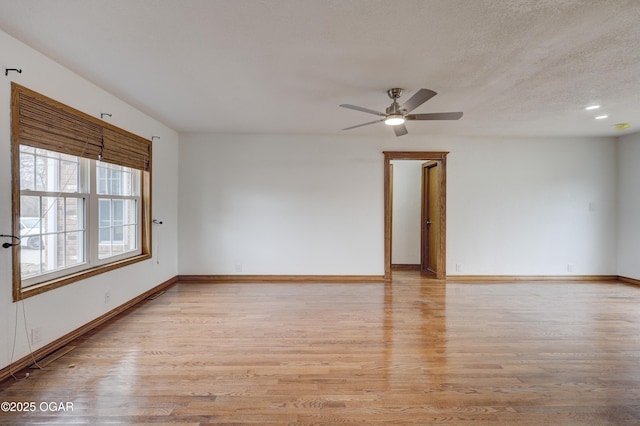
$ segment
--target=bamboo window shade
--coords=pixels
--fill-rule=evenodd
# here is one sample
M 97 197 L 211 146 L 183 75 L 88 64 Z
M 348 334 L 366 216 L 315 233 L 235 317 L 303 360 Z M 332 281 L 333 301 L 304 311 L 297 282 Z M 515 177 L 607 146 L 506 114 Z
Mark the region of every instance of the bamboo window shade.
M 12 82 L 12 136 L 16 143 L 90 159 L 101 159 L 106 162 L 150 172 L 151 162 L 151 141 L 111 125 L 91 116 Z
M 103 128 L 103 135 L 104 147 L 102 157 L 103 161 L 124 166 L 138 169 L 148 171 L 150 167 L 150 151 L 151 145 L 145 140 L 137 136 L 116 131 L 109 128 Z

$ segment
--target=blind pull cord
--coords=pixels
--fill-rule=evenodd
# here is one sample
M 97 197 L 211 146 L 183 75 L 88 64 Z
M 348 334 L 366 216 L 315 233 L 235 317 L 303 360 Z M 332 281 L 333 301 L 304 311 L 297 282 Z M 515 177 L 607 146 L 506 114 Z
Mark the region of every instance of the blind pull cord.
M 156 227 L 156 263 L 160 265 L 160 234 L 159 227 Z M 164 221 L 160 221 L 153 218 L 152 223 L 156 225 L 162 225 Z

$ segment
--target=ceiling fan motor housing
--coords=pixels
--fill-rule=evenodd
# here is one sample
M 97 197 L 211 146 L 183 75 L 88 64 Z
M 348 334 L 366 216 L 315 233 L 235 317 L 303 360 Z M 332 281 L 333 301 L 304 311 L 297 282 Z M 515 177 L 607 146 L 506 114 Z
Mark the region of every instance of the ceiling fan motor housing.
M 386 116 L 402 116 L 406 115 L 407 111 L 401 108 L 399 104 L 397 103 L 397 99 L 402 96 L 403 90 L 402 88 L 394 88 L 387 90 L 388 96 L 393 100 L 392 104 L 386 108 Z
M 402 96 L 403 90 L 402 88 L 393 88 L 386 91 L 389 97 L 395 101 L 397 99 Z
M 402 109 L 401 108 L 399 104 L 394 100 L 394 101 L 390 106 L 386 108 L 386 114 L 389 115 L 403 115 L 403 117 L 406 113 L 406 110 Z

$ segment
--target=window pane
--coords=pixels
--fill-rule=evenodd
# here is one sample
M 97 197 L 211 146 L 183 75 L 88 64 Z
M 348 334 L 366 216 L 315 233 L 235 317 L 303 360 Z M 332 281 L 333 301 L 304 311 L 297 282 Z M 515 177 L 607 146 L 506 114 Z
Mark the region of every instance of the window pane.
M 122 184 L 122 172 L 115 170 L 110 171 L 109 181 L 110 195 L 123 195 Z
M 30 196 L 22 195 L 20 198 L 20 214 L 22 218 L 34 218 L 39 221 L 40 214 L 41 210 L 40 203 L 40 198 L 36 196 Z M 38 222 L 38 228 L 40 226 Z
M 45 191 L 47 187 L 47 174 L 46 159 L 42 157 L 37 156 L 35 166 L 35 189 L 39 191 Z
M 77 265 L 85 262 L 85 256 L 84 243 L 85 235 L 84 231 L 78 231 L 76 232 L 69 232 L 65 234 L 66 241 L 65 242 L 66 249 L 65 250 L 64 262 L 66 267 Z
M 64 266 L 64 252 L 65 248 L 64 239 L 64 198 L 60 197 L 42 197 L 42 208 L 41 217 L 44 246 L 42 256 L 42 267 L 44 272 L 55 270 Z
M 127 216 L 126 224 L 137 224 L 138 222 L 137 201 L 135 200 L 127 200 L 127 208 L 126 212 Z
M 31 248 L 26 244 L 28 244 L 28 240 L 23 239 L 21 243 L 21 275 L 23 278 L 39 274 L 41 273 L 41 251 L 42 245 L 40 242 L 40 246 L 36 248 Z M 38 241 L 40 241 L 40 237 L 38 237 Z M 31 238 L 36 238 L 32 236 Z
M 99 215 L 98 219 L 99 225 L 99 240 L 100 244 L 109 244 L 111 240 L 111 199 L 99 199 Z
M 65 228 L 67 231 L 80 230 L 85 230 L 84 219 L 84 198 L 72 198 L 68 197 L 70 198 L 66 198 L 65 213 Z
M 21 252 L 21 275 L 24 277 L 41 273 L 42 262 L 41 259 L 42 254 L 41 252 L 44 242 L 41 230 L 42 222 L 40 219 L 41 203 L 40 197 L 34 196 L 20 196 L 21 213 L 20 222 L 20 234 L 21 240 L 20 244 Z
M 133 199 L 105 199 L 103 198 L 99 200 L 99 258 L 102 259 L 131 251 L 137 249 L 137 219 L 138 215 L 137 208 L 137 201 Z
M 60 154 L 60 158 L 65 161 L 77 162 L 78 161 L 78 157 L 76 156 L 65 154 Z
M 35 190 L 35 156 L 31 154 L 24 152 L 21 148 L 20 159 L 20 186 L 21 190 Z
M 42 197 L 42 208 L 40 216 L 42 223 L 42 229 L 44 234 L 49 233 L 54 233 L 64 231 L 64 197 Z
M 99 199 L 99 218 L 100 226 L 111 226 L 111 199 Z
M 51 197 L 21 196 L 21 211 L 29 210 L 32 215 L 38 205 L 40 212 L 38 216 L 21 216 L 21 233 L 22 237 L 21 252 L 21 277 L 28 277 L 80 264 L 86 261 L 84 221 L 84 198 L 68 197 Z
M 59 253 L 63 251 L 63 245 L 59 239 L 59 234 L 54 233 L 46 235 L 48 234 L 43 235 L 44 246 L 41 249 L 42 255 L 41 259 L 42 263 L 42 273 L 52 271 L 58 269 L 59 261 Z M 59 251 L 59 245 L 62 246 Z
M 133 169 L 104 162 L 96 161 L 97 173 L 97 192 L 101 195 L 108 195 L 127 196 L 138 195 L 136 183 L 139 178 L 139 171 Z
M 44 156 L 56 159 L 59 159 L 61 154 L 57 152 L 39 148 L 36 149 L 36 154 L 40 156 Z
M 137 229 L 138 229 L 136 225 L 130 225 L 124 227 L 125 234 L 124 235 L 124 241 L 126 251 L 135 250 L 137 247 Z
M 41 255 L 40 250 L 43 244 L 43 238 L 41 234 L 40 205 L 40 197 L 32 196 L 21 196 L 21 215 L 20 219 L 21 255 L 21 272 L 22 276 L 27 276 L 40 273 L 41 269 Z
M 60 161 L 60 181 L 59 188 L 64 192 L 78 192 L 79 184 L 79 172 L 78 174 L 79 162 L 77 161 L 74 162 L 70 161 Z
M 122 226 L 114 226 L 113 229 L 112 250 L 112 254 L 119 254 L 124 252 L 124 244 L 123 246 L 124 238 L 124 231 Z
M 107 170 L 101 167 L 97 167 L 96 169 L 97 189 L 97 193 L 100 194 L 104 194 L 106 193 L 107 171 Z
M 110 244 L 111 238 L 111 230 L 110 226 L 105 228 L 100 228 L 99 232 L 100 238 L 100 243 L 103 244 Z
M 114 200 L 112 201 L 113 209 L 113 225 L 115 226 L 124 224 L 124 204 L 125 200 L 119 199 L 118 200 Z
M 55 152 L 42 149 L 35 149 L 21 145 L 20 148 L 21 153 L 20 158 L 20 174 L 21 190 L 30 190 L 56 192 L 79 192 L 80 175 L 79 158 L 74 156 L 60 154 Z

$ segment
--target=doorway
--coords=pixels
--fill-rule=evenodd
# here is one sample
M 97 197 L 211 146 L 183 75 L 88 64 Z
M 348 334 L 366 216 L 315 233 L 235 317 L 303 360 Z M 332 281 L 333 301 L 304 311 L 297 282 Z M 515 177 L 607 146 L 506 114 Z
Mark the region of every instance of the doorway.
M 423 274 L 441 280 L 446 278 L 446 157 L 449 152 L 403 152 L 384 152 L 385 157 L 384 168 L 384 215 L 385 279 L 391 280 L 392 246 L 393 178 L 392 160 L 418 160 L 423 161 L 422 183 L 421 220 L 420 232 L 421 242 L 420 269 Z

